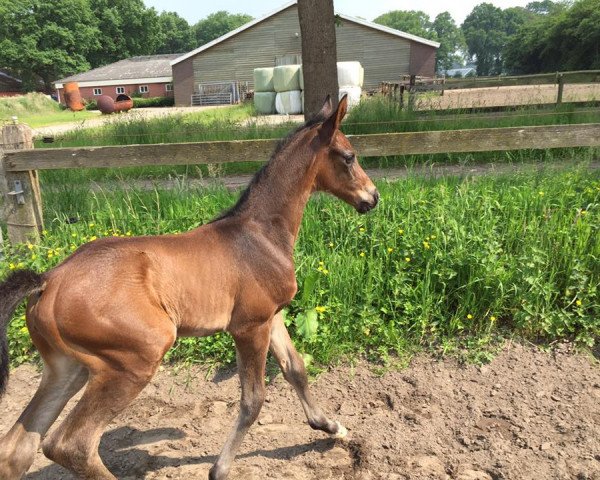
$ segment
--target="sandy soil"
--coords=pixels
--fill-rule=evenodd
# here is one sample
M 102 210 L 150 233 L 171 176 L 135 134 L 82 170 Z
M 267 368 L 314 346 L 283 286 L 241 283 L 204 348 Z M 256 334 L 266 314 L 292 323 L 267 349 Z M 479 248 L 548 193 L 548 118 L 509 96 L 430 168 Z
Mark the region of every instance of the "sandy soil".
M 497 87 L 469 89 L 446 90 L 442 97 L 438 94 L 420 95 L 417 100 L 415 107 L 422 110 L 433 109 L 476 108 L 504 106 L 527 105 L 532 104 L 555 104 L 557 97 L 557 85 L 533 85 L 531 86 Z M 600 84 L 565 84 L 563 94 L 563 102 L 575 102 L 600 100 Z
M 508 344 L 491 364 L 484 366 L 462 366 L 451 360 L 440 361 L 427 356 L 419 356 L 404 370 L 377 375 L 372 365 L 338 366 L 319 376 L 311 388 L 324 409 L 347 426 L 350 432 L 346 441 L 334 440 L 308 427 L 292 389 L 274 369 L 267 391 L 267 400 L 257 423 L 251 428 L 229 478 L 236 480 L 251 480 L 267 478 L 300 480 L 343 479 L 363 480 L 438 479 L 476 480 L 517 479 L 527 480 L 600 479 L 600 368 L 594 358 L 573 354 L 566 344 L 547 354 L 533 347 Z M 215 375 L 196 367 L 162 370 L 137 400 L 110 426 L 101 443 L 101 453 L 108 467 L 120 478 L 181 479 L 205 478 L 221 447 L 236 414 L 239 389 L 235 371 L 219 371 Z M 0 405 L 0 432 L 7 431 L 37 387 L 40 375 L 32 366 L 21 366 L 12 373 L 8 393 Z M 27 479 L 72 479 L 62 468 L 51 463 L 39 452 Z

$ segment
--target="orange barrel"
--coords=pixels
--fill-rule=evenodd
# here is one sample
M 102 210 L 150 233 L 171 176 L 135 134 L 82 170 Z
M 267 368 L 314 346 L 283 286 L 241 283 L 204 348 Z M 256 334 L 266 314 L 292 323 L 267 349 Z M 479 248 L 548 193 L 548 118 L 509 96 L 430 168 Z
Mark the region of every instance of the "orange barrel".
M 124 111 L 126 112 L 133 108 L 133 100 L 128 95 L 124 94 L 119 94 L 116 98 L 114 105 L 114 111 L 117 112 Z
M 78 84 L 77 82 L 69 82 L 64 84 L 63 90 L 65 102 L 68 108 L 73 111 L 80 111 L 85 108 L 83 104 Z

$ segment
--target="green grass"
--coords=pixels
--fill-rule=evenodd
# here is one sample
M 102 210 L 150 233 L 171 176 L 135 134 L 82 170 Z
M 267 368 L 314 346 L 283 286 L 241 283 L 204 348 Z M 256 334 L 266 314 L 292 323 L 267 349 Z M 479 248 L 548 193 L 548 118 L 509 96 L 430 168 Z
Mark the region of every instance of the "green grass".
M 569 338 L 589 347 L 600 338 L 600 173 L 583 169 L 502 177 L 425 179 L 414 176 L 397 183 L 379 183 L 382 201 L 372 213 L 362 216 L 327 195 L 316 195 L 308 205 L 295 255 L 299 292 L 287 312 L 287 321 L 298 348 L 322 363 L 359 354 L 382 360 L 420 346 L 445 351 L 460 341 L 470 348 L 483 348 L 498 335 L 517 335 L 533 341 L 549 342 Z M 78 245 L 99 236 L 159 234 L 184 231 L 208 221 L 235 201 L 235 195 L 223 189 L 191 190 L 184 185 L 169 191 L 103 190 L 95 193 L 84 185 L 66 185 L 45 194 L 46 235 L 40 245 L 10 247 L 7 253 L 8 261 L 0 266 L 0 276 L 7 274 L 10 268 L 29 267 L 41 272 L 57 264 Z M 204 361 L 233 361 L 233 345 L 227 334 L 205 339 L 182 339 L 168 355 L 169 360 Z M 20 309 L 9 328 L 11 357 L 17 363 L 30 359 L 32 351 Z
M 19 122 L 27 124 L 33 128 L 65 123 L 82 122 L 90 118 L 97 118 L 99 113 L 90 111 L 73 112 L 69 110 L 62 110 L 59 104 L 49 98 L 45 95 L 38 93 L 30 93 L 26 95 L 17 97 L 0 98 L 0 123 L 6 122 L 10 122 L 13 116 L 17 117 Z

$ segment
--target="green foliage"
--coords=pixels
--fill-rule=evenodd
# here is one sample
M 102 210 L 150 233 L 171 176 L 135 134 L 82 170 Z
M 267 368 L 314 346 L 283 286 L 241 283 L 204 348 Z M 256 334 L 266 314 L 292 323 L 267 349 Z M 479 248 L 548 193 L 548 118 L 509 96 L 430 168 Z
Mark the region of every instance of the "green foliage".
M 226 11 L 219 11 L 209 15 L 204 19 L 200 20 L 193 28 L 195 33 L 196 46 L 201 46 L 251 21 L 254 18 L 245 14 L 231 14 Z
M 436 34 L 436 39 L 441 43 L 436 53 L 436 71 L 444 71 L 450 69 L 454 64 L 462 62 L 462 52 L 466 50 L 466 45 L 464 37 L 461 30 L 457 26 L 454 20 L 451 16 L 449 12 L 442 12 L 436 16 L 432 24 L 432 28 Z
M 429 15 L 422 11 L 408 10 L 396 10 L 385 13 L 374 19 L 374 22 L 408 33 L 433 40 L 437 40 L 436 34 L 431 22 Z
M 568 338 L 589 346 L 597 342 L 600 331 L 600 172 L 585 169 L 547 172 L 537 170 L 510 177 L 450 178 L 441 179 L 410 177 L 398 183 L 378 183 L 382 199 L 375 211 L 363 216 L 327 195 L 316 195 L 308 204 L 295 254 L 299 293 L 289 308 L 285 319 L 299 349 L 326 363 L 342 355 L 362 353 L 379 360 L 418 344 L 446 350 L 457 344 L 473 345 L 480 360 L 484 349 L 480 341 L 514 333 L 531 340 L 548 342 Z M 16 267 L 44 271 L 60 262 L 77 246 L 98 237 L 114 235 L 126 236 L 182 232 L 206 222 L 235 201 L 235 195 L 223 189 L 198 190 L 182 186 L 169 190 L 91 190 L 83 183 L 44 190 L 47 231 L 40 245 L 7 246 L 7 261 L 0 264 L 0 279 Z M 167 357 L 171 360 L 206 361 L 233 361 L 234 349 L 228 334 L 204 339 L 181 339 Z M 8 328 L 13 362 L 25 361 L 33 351 L 19 310 Z
M 174 97 L 153 97 L 143 98 L 133 98 L 133 104 L 135 108 L 160 107 L 174 106 Z
M 155 54 L 160 47 L 161 33 L 157 11 L 153 8 L 146 8 L 142 0 L 88 0 L 98 24 L 99 34 L 99 48 L 93 51 L 89 57 L 92 66 L 96 67 L 134 56 Z
M 192 50 L 198 46 L 196 43 L 193 30 L 186 20 L 182 18 L 176 13 L 163 11 L 158 17 L 160 30 L 160 38 L 159 45 L 155 53 L 165 54 L 170 53 L 184 53 Z
M 466 18 L 461 27 L 467 44 L 469 55 L 476 58 L 477 62 L 477 75 L 490 75 L 502 73 L 502 51 L 506 42 L 506 25 L 503 10 L 489 3 L 481 3 L 475 7 L 472 11 Z
M 600 69 L 600 4 L 600 0 L 578 0 L 568 7 L 547 5 L 538 7 L 544 14 L 539 14 L 531 21 L 523 25 L 510 40 L 505 48 L 506 64 L 507 70 L 512 73 L 534 73 L 570 70 Z
M 98 39 L 99 33 L 92 11 L 87 0 L 17 0 L 1 2 L 0 10 L 0 64 L 14 72 L 23 80 L 25 89 L 34 90 L 41 85 L 49 92 L 52 81 L 68 75 L 86 70 L 90 67 L 87 57 L 91 52 L 100 47 Z

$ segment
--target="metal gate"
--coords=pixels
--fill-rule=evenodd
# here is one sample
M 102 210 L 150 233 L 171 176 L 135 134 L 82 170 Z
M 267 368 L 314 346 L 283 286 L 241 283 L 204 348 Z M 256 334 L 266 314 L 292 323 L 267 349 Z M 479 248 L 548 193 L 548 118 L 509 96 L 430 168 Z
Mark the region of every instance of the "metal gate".
M 247 91 L 247 82 L 230 81 L 226 82 L 216 82 L 200 83 L 198 86 L 198 91 L 191 96 L 191 104 L 197 106 L 221 105 L 234 104 L 242 101 Z

